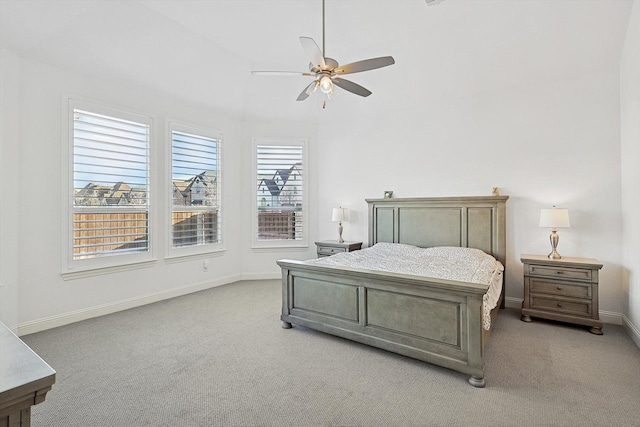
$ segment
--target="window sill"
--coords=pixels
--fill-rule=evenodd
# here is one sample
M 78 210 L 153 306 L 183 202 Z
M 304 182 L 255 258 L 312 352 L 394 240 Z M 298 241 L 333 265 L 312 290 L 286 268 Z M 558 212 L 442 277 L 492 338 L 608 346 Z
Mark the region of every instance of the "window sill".
M 186 261 L 203 259 L 208 258 L 221 256 L 225 254 L 226 249 L 219 249 L 213 251 L 205 252 L 194 254 L 176 255 L 172 255 L 165 257 L 165 262 L 169 264 L 182 262 Z
M 88 268 L 81 270 L 77 270 L 61 273 L 62 280 L 72 280 L 103 275 L 124 271 L 151 267 L 157 263 L 157 259 L 139 262 L 105 267 Z

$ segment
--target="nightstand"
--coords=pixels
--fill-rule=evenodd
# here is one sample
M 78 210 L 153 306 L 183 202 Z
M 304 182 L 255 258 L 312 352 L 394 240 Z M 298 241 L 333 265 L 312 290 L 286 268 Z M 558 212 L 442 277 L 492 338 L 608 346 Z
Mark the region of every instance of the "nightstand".
M 521 312 L 522 316 L 521 321 L 532 322 L 531 317 L 536 317 L 591 326 L 590 333 L 602 335 L 602 322 L 599 318 L 598 298 L 599 272 L 603 265 L 594 259 L 565 257 L 558 259 L 551 259 L 543 255 L 522 255 L 521 260 L 524 265 L 524 299 Z
M 336 240 L 334 241 L 325 241 L 315 242 L 317 249 L 317 254 L 318 258 L 334 255 L 334 254 L 344 252 L 349 252 L 353 251 L 360 250 L 363 242 L 347 241 L 340 243 Z

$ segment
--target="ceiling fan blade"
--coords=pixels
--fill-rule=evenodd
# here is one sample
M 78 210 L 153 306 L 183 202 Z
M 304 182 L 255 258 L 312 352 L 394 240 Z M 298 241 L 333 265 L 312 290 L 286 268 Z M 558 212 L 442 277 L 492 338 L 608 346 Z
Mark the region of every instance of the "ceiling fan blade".
M 252 71 L 251 73 L 255 75 L 284 75 L 282 76 L 289 75 L 312 76 L 315 77 L 315 74 L 307 72 L 282 71 Z
M 302 101 L 308 98 L 310 94 L 309 91 L 309 89 L 313 86 L 317 84 L 317 83 L 315 80 L 312 82 L 307 86 L 305 88 L 299 95 L 296 100 L 297 101 Z
M 345 90 L 353 93 L 363 97 L 366 97 L 372 94 L 372 92 L 365 88 L 355 83 L 348 80 L 337 78 L 339 77 L 334 77 L 332 80 L 334 84 Z
M 322 69 L 326 69 L 326 64 L 322 53 L 320 49 L 316 43 L 312 38 L 306 37 L 300 37 L 300 41 L 303 49 L 311 59 L 314 66 L 318 66 Z
M 337 74 L 348 74 L 366 71 L 383 67 L 395 64 L 395 60 L 390 55 L 385 57 L 373 58 L 352 63 L 341 66 L 334 69 L 333 72 Z

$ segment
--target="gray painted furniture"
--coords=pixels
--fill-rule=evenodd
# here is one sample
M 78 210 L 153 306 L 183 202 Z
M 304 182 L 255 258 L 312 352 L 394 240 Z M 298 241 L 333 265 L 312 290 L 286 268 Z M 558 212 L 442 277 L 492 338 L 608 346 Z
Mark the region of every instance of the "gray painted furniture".
M 43 402 L 47 393 L 55 382 L 55 371 L 4 325 L 0 321 L 0 427 L 29 426 L 30 422 L 31 406 Z
M 521 312 L 522 316 L 522 321 L 531 322 L 531 316 L 591 326 L 590 332 L 597 335 L 602 335 L 602 327 L 603 323 L 599 318 L 598 290 L 599 282 L 599 271 L 603 265 L 594 259 L 565 257 L 558 259 L 551 259 L 543 255 L 522 255 L 521 260 L 524 264 L 524 299 Z
M 334 241 L 321 241 L 315 242 L 317 249 L 317 257 L 319 258 L 333 255 L 337 253 L 345 252 L 349 252 L 357 250 L 360 250 L 362 246 L 362 242 L 349 241 L 345 241 L 341 243 L 336 240 Z
M 485 387 L 483 350 L 489 334 L 482 326 L 483 296 L 488 289 L 486 285 L 342 267 L 328 266 L 293 260 L 279 260 L 278 264 L 282 270 L 282 313 L 283 329 L 297 324 L 469 374 L 469 382 L 475 387 Z M 452 197 L 367 200 L 369 212 L 369 247 L 378 242 L 408 243 L 422 247 L 441 246 L 479 247 L 506 265 L 506 203 L 508 196 L 487 197 Z M 499 311 L 497 306 L 492 313 L 493 320 Z

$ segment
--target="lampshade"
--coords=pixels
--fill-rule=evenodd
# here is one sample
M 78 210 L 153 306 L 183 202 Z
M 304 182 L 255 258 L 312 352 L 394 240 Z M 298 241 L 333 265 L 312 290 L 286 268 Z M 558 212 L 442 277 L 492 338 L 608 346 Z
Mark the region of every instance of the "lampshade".
M 550 209 L 541 209 L 540 213 L 539 226 L 542 227 L 555 229 L 556 228 L 566 228 L 570 227 L 570 222 L 568 209 L 562 208 L 554 208 Z
M 333 222 L 346 221 L 348 220 L 348 216 L 347 209 L 345 208 L 340 207 L 336 208 L 333 208 L 332 215 L 332 220 Z

